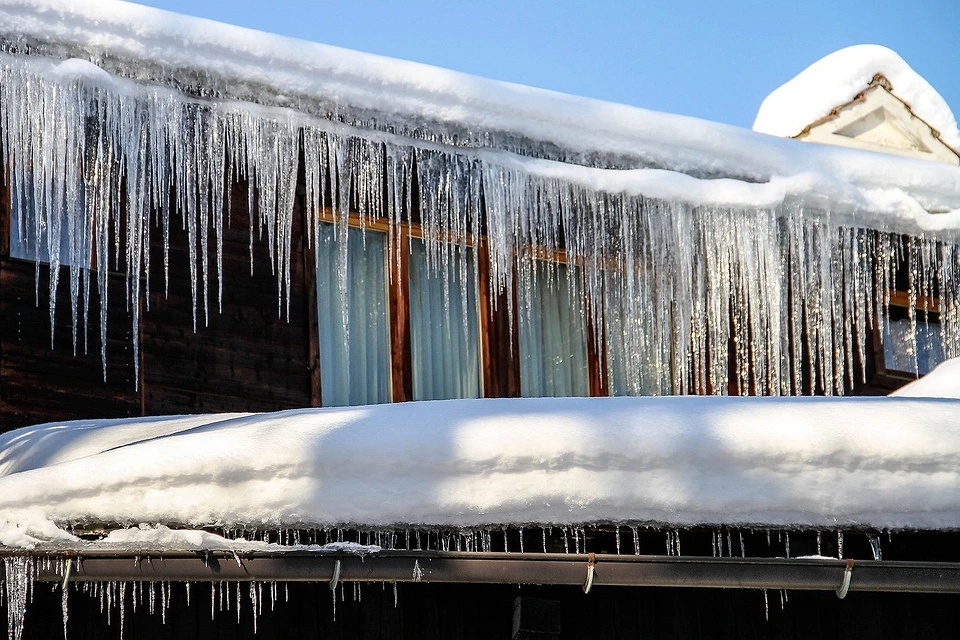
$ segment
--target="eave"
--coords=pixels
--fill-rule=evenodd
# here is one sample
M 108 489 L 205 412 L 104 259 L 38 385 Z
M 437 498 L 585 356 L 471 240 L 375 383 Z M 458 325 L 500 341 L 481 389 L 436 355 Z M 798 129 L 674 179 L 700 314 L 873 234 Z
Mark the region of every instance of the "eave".
M 254 553 L 237 556 L 227 552 L 164 552 L 155 556 L 124 551 L 103 551 L 60 554 L 45 552 L 25 553 L 37 560 L 35 579 L 44 582 L 163 581 L 188 582 L 237 581 L 328 582 L 413 582 L 463 584 L 522 584 L 586 586 L 593 565 L 592 586 L 625 586 L 814 590 L 845 592 L 960 593 L 960 563 L 934 562 L 879 561 L 823 558 L 719 558 L 574 554 L 432 552 L 422 551 L 386 551 L 364 556 L 306 552 L 292 552 L 281 554 Z M 42 562 L 62 557 L 70 562 Z M 0 579 L 5 577 L 0 563 Z

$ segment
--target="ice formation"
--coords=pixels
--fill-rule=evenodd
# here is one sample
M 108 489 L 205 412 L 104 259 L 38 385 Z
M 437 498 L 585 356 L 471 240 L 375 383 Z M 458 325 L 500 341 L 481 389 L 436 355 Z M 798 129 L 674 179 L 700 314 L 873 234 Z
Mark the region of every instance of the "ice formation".
M 170 224 L 182 224 L 188 232 L 196 323 L 216 311 L 222 283 L 221 235 L 227 209 L 227 184 L 240 176 L 254 185 L 251 229 L 267 238 L 277 279 L 280 311 L 289 303 L 291 234 L 299 155 L 303 153 L 310 234 L 315 237 L 323 207 L 331 207 L 342 230 L 352 208 L 365 220 L 386 219 L 395 227 L 417 202 L 429 252 L 440 261 L 467 260 L 469 239 L 482 231 L 489 237 L 491 283 L 496 291 L 511 291 L 517 270 L 522 302 L 528 299 L 534 258 L 564 248 L 571 263 L 580 265 L 596 332 L 605 334 L 611 371 L 624 376 L 626 393 L 718 392 L 727 388 L 727 345 L 735 342 L 738 381 L 768 395 L 800 392 L 804 349 L 815 356 L 811 387 L 834 394 L 852 381 L 854 359 L 862 354 L 867 327 L 879 324 L 898 259 L 907 260 L 915 293 L 941 292 L 946 354 L 957 354 L 955 271 L 958 257 L 952 228 L 901 243 L 897 232 L 922 229 L 929 217 L 917 198 L 960 199 L 960 172 L 944 171 L 939 185 L 912 184 L 917 193 L 861 187 L 808 172 L 755 185 L 730 179 L 703 180 L 663 170 L 612 171 L 524 158 L 504 151 L 460 149 L 337 124 L 305 113 L 239 102 L 193 99 L 171 89 L 104 77 L 83 64 L 6 54 L 0 60 L 0 123 L 13 196 L 15 224 L 43 241 L 51 267 L 50 290 L 58 287 L 58 265 L 68 265 L 75 333 L 84 323 L 92 288 L 105 300 L 107 264 L 126 273 L 128 302 L 142 298 L 141 283 L 150 269 L 167 268 Z M 164 247 L 163 265 L 150 265 L 148 249 L 156 233 Z M 135 336 L 139 319 L 138 304 L 132 304 Z
M 137 337 L 145 274 L 168 267 L 170 225 L 185 227 L 197 329 L 217 310 L 223 283 L 221 234 L 229 208 L 229 184 L 240 178 L 250 183 L 251 244 L 256 234 L 268 242 L 281 315 L 289 305 L 294 198 L 298 180 L 305 181 L 308 240 L 316 242 L 320 215 L 331 210 L 343 237 L 352 210 L 365 222 L 383 219 L 393 228 L 417 214 L 431 261 L 448 279 L 476 258 L 474 236 L 487 235 L 492 289 L 529 306 L 536 259 L 563 251 L 582 276 L 567 281 L 587 295 L 578 312 L 588 314 L 618 393 L 725 393 L 730 383 L 759 394 L 841 393 L 853 383 L 871 327 L 879 327 L 898 267 L 908 273 L 911 295 L 940 295 L 943 349 L 949 357 L 960 353 L 957 313 L 960 211 L 960 169 L 842 149 L 819 149 L 718 124 L 581 99 L 271 36 L 116 2 L 106 17 L 98 3 L 1 1 L 0 10 L 0 117 L 4 161 L 9 168 L 15 226 L 42 243 L 35 256 L 50 259 L 51 291 L 60 286 L 58 265 L 68 265 L 75 344 L 84 343 L 91 292 L 107 299 L 107 265 L 126 274 L 127 298 Z M 151 264 L 149 247 L 163 245 L 163 264 Z M 346 264 L 347 242 L 339 242 L 341 264 Z M 732 349 L 734 380 L 729 379 L 727 361 Z M 341 292 L 350 286 L 341 268 Z M 99 324 L 104 346 L 106 317 Z
M 895 52 L 880 45 L 855 45 L 832 53 L 812 64 L 795 77 L 771 93 L 761 105 L 753 125 L 755 131 L 786 137 L 796 136 L 808 125 L 829 114 L 832 109 L 848 102 L 865 89 L 875 74 L 881 73 L 891 82 L 894 94 L 906 102 L 917 116 L 923 119 L 940 133 L 941 140 L 955 150 L 960 149 L 960 134 L 955 116 L 942 96 Z
M 960 527 L 960 413 L 957 400 L 904 398 L 763 398 L 665 397 L 452 400 L 290 411 L 225 418 L 217 415 L 182 418 L 179 431 L 161 422 L 132 419 L 121 440 L 103 440 L 92 450 L 87 440 L 117 428 L 116 421 L 56 423 L 0 434 L 0 457 L 18 458 L 28 450 L 34 458 L 0 476 L 0 515 L 24 535 L 58 546 L 56 531 L 45 522 L 120 525 L 154 522 L 172 526 L 271 529 L 412 529 L 481 530 L 492 527 L 567 526 L 600 523 L 676 527 L 724 526 L 792 528 L 949 529 Z M 115 541 L 159 540 L 157 531 L 134 530 Z

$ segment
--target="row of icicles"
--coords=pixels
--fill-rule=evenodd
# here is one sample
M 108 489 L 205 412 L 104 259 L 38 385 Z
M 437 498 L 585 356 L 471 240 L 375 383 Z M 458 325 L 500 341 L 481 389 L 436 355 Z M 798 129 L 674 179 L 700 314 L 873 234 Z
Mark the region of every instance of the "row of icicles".
M 171 227 L 181 224 L 187 233 L 195 331 L 219 310 L 225 283 L 222 239 L 231 209 L 231 183 L 248 181 L 251 270 L 269 268 L 277 275 L 278 314 L 289 315 L 297 185 L 304 184 L 308 240 L 316 245 L 322 219 L 337 223 L 341 299 L 345 310 L 348 300 L 346 231 L 354 212 L 360 225 L 383 219 L 389 224 L 391 242 L 400 242 L 399 225 L 415 218 L 426 241 L 428 264 L 443 276 L 444 288 L 468 286 L 468 261 L 477 262 L 478 237 L 485 237 L 492 291 L 502 293 L 511 313 L 530 314 L 536 287 L 555 286 L 555 262 L 549 259 L 546 282 L 535 264 L 563 253 L 578 277 L 565 279 L 579 307 L 575 311 L 605 347 L 606 373 L 614 394 L 726 393 L 731 384 L 745 394 L 841 393 L 859 381 L 856 362 L 865 362 L 870 331 L 881 327 L 898 268 L 905 269 L 911 296 L 939 296 L 944 355 L 960 355 L 957 303 L 960 248 L 931 238 L 904 238 L 888 229 L 855 229 L 832 223 L 830 212 L 793 202 L 768 209 L 716 207 L 612 193 L 528 172 L 515 162 L 498 162 L 496 153 L 476 153 L 345 127 L 297 112 L 235 102 L 200 101 L 168 89 L 122 81 L 92 84 L 52 74 L 50 60 L 5 54 L 0 56 L 0 134 L 11 191 L 13 225 L 40 243 L 32 256 L 50 262 L 50 314 L 52 327 L 61 266 L 68 269 L 75 348 L 87 349 L 91 290 L 101 298 L 100 346 L 106 377 L 107 271 L 125 273 L 127 306 L 133 316 L 134 364 L 139 367 L 139 299 L 149 303 L 149 272 L 161 268 L 168 284 Z M 270 250 L 270 265 L 254 264 L 253 243 L 264 241 Z M 163 265 L 151 265 L 151 248 L 161 245 Z
M 340 529 L 304 530 L 282 530 L 224 530 L 229 538 L 256 541 L 274 540 L 295 548 L 322 543 L 345 542 L 352 534 L 358 544 L 392 550 L 510 552 L 506 528 L 498 532 L 488 529 L 455 532 L 417 529 L 397 530 L 347 531 Z M 69 594 L 80 592 L 98 600 L 109 625 L 116 609 L 122 637 L 128 603 L 134 613 L 143 607 L 151 616 L 159 612 L 164 625 L 171 605 L 174 585 L 182 585 L 186 606 L 190 606 L 193 586 L 190 582 L 150 581 L 114 581 L 83 582 L 60 585 L 65 639 L 69 614 Z M 0 606 L 7 606 L 8 640 L 21 640 L 26 610 L 33 599 L 35 586 L 41 572 L 68 575 L 67 563 L 78 561 L 66 556 L 52 553 L 40 556 L 8 556 L 3 558 L 5 580 L 0 591 Z M 252 608 L 254 634 L 259 618 L 267 606 L 272 612 L 276 604 L 290 601 L 290 586 L 288 582 L 210 580 L 210 616 L 214 620 L 218 613 L 234 610 L 239 624 L 244 606 Z M 629 526 L 616 526 L 616 553 L 621 554 L 621 528 L 633 534 L 629 544 L 633 554 L 640 555 L 640 532 L 661 532 L 665 537 L 666 556 L 681 556 L 680 530 Z M 745 541 L 745 531 L 729 529 L 712 531 L 713 557 L 748 557 Z M 578 526 L 542 528 L 543 552 L 547 553 L 547 539 L 558 533 L 563 537 L 565 553 L 587 553 L 587 527 Z M 781 550 L 786 558 L 790 558 L 790 532 L 765 530 L 767 548 Z M 838 558 L 845 558 L 843 548 L 844 532 L 816 532 L 816 556 L 822 556 L 823 534 L 836 535 L 834 542 Z M 874 561 L 882 559 L 880 533 L 866 533 Z M 353 602 L 360 602 L 362 598 L 361 582 L 350 582 Z M 347 583 L 339 581 L 341 602 L 346 601 Z M 494 542 L 495 533 L 503 533 L 502 547 L 497 547 Z M 523 552 L 524 529 L 519 529 L 520 548 L 512 550 Z M 136 563 L 150 563 L 150 556 L 137 555 Z M 395 608 L 399 603 L 396 582 L 392 585 Z M 333 615 L 336 616 L 337 591 L 333 590 Z M 419 581 L 416 564 L 411 580 Z M 764 598 L 767 616 L 769 612 L 766 594 Z M 787 597 L 781 593 L 781 606 Z M 746 530 L 751 535 L 757 534 L 755 530 Z

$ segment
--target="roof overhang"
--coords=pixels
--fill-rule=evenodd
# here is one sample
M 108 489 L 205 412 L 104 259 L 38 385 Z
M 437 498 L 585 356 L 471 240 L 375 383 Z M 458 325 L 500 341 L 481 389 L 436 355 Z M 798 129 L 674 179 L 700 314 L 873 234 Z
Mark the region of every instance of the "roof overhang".
M 48 582 L 157 581 L 202 582 L 207 581 L 326 582 L 335 587 L 337 582 L 413 582 L 463 584 L 526 584 L 584 586 L 733 588 L 837 591 L 840 596 L 848 591 L 935 593 L 960 593 L 960 563 L 847 560 L 824 558 L 717 558 L 627 555 L 389 551 L 366 555 L 295 552 L 280 554 L 251 553 L 240 556 L 227 552 L 167 552 L 155 555 L 103 551 L 74 553 L 42 552 L 31 554 L 36 561 L 34 579 Z M 5 578 L 0 562 L 0 579 Z

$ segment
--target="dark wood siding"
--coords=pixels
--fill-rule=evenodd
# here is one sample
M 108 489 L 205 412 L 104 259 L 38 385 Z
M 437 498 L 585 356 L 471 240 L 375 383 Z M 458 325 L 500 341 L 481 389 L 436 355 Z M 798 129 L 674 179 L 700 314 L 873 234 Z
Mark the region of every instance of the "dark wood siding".
M 267 411 L 312 405 L 308 300 L 315 300 L 305 288 L 302 208 L 298 205 L 293 226 L 294 245 L 291 260 L 290 317 L 286 317 L 285 300 L 279 302 L 277 275 L 272 272 L 267 244 L 254 229 L 254 274 L 250 276 L 250 228 L 245 186 L 234 188 L 229 227 L 224 229 L 223 254 L 224 285 L 222 313 L 217 307 L 215 254 L 212 229 L 209 271 L 209 324 L 205 324 L 202 303 L 197 308 L 197 329 L 194 333 L 187 234 L 178 224 L 171 229 L 169 291 L 164 291 L 162 234 L 154 233 L 151 239 L 150 307 L 143 319 L 144 414 L 149 415 L 228 411 Z M 202 298 L 202 283 L 197 284 Z
M 0 431 L 49 421 L 101 417 L 121 417 L 141 415 L 140 392 L 136 385 L 133 354 L 132 315 L 126 311 L 123 276 L 110 275 L 108 291 L 107 376 L 104 382 L 101 358 L 100 327 L 100 302 L 95 292 L 90 297 L 88 350 L 85 354 L 81 313 L 77 353 L 73 354 L 73 332 L 68 268 L 62 268 L 57 295 L 54 345 L 51 349 L 49 305 L 49 271 L 46 265 L 41 266 L 37 280 L 35 263 L 23 260 L 0 260 Z

